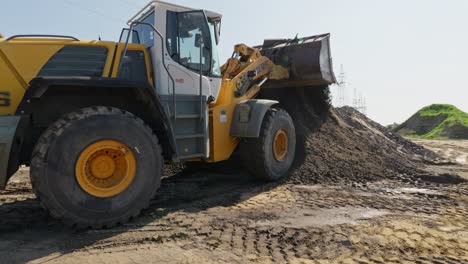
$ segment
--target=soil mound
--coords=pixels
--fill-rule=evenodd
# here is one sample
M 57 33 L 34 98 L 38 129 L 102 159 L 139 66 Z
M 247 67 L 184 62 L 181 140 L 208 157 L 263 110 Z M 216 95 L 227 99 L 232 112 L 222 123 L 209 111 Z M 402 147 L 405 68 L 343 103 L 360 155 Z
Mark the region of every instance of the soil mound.
M 294 168 L 287 181 L 303 184 L 354 182 L 368 182 L 390 177 L 403 177 L 424 174 L 420 169 L 425 161 L 432 161 L 438 157 L 435 153 L 400 136 L 391 132 L 381 125 L 371 120 L 351 107 L 346 107 L 335 109 L 329 105 L 329 89 L 325 87 L 320 89 L 313 88 L 272 91 L 267 94 L 261 94 L 265 97 L 279 100 L 292 116 L 298 134 L 296 160 Z
M 422 174 L 420 168 L 423 162 L 437 158 L 436 154 L 389 131 L 384 127 L 368 118 L 351 107 L 344 107 L 336 109 L 331 108 L 329 117 L 317 130 L 307 124 L 301 125 L 306 131 L 304 136 L 296 166 L 290 177 L 290 181 L 301 183 L 316 183 L 365 182 L 378 180 L 383 178 Z
M 418 137 L 430 139 L 438 138 L 461 139 L 468 139 L 468 113 L 464 112 L 452 105 L 434 104 L 420 110 L 405 122 L 394 129 L 395 132 L 401 135 L 413 137 Z

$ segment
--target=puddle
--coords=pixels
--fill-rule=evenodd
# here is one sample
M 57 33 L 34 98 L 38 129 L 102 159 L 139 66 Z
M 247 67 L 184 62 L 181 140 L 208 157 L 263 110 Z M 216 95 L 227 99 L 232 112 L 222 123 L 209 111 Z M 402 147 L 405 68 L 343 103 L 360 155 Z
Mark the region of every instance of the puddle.
M 456 159 L 457 162 L 461 164 L 468 164 L 468 154 L 463 154 L 465 155 L 458 156 Z
M 418 188 L 400 188 L 396 190 L 398 193 L 415 194 L 422 194 L 437 195 L 441 195 L 442 193 L 438 191 L 428 189 Z
M 350 224 L 357 225 L 359 221 L 371 219 L 389 214 L 389 211 L 368 208 L 348 207 L 342 207 L 340 208 L 312 210 L 306 209 L 299 209 L 296 211 L 285 212 L 279 215 L 277 219 L 271 220 L 265 220 L 257 222 L 256 224 L 262 226 L 278 226 L 299 228 L 314 227 L 320 227 L 330 225 Z

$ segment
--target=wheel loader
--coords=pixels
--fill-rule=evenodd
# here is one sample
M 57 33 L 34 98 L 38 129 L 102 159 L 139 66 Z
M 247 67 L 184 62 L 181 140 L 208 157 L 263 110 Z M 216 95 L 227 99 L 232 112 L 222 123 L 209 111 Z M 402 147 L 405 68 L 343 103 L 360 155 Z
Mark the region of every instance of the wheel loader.
M 287 175 L 295 158 L 297 134 L 294 121 L 282 102 L 294 88 L 321 89 L 335 82 L 331 60 L 328 34 L 302 38 L 266 40 L 261 46 L 236 45 L 232 56 L 224 65 L 220 64 L 217 47 L 220 41 L 222 15 L 211 11 L 195 9 L 159 1 L 152 1 L 127 22 L 130 27 L 123 29 L 119 42 L 80 40 L 71 36 L 41 35 L 18 35 L 0 38 L 0 189 L 4 189 L 10 177 L 22 166 L 29 166 L 33 190 L 44 208 L 54 217 L 74 226 L 97 228 L 110 227 L 127 221 L 136 216 L 148 205 L 160 186 L 163 166 L 170 163 L 196 162 L 205 164 L 226 161 L 240 148 L 244 167 L 254 176 L 271 182 Z M 264 95 L 263 91 L 281 91 L 276 99 Z

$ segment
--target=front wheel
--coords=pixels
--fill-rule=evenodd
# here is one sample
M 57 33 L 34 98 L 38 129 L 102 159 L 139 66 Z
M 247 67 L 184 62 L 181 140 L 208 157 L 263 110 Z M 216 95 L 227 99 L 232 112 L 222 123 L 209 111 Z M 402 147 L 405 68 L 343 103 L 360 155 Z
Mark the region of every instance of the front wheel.
M 65 116 L 45 131 L 39 140 L 34 150 L 31 166 L 31 179 L 34 191 L 44 207 L 48 210 L 53 217 L 61 219 L 68 225 L 97 228 L 108 227 L 123 223 L 138 215 L 143 208 L 148 207 L 150 200 L 155 194 L 160 184 L 163 163 L 161 149 L 157 138 L 152 131 L 142 120 L 123 110 L 107 107 L 93 107 L 83 109 Z
M 255 139 L 243 139 L 240 144 L 241 156 L 244 165 L 251 174 L 263 180 L 274 181 L 278 180 L 286 176 L 289 172 L 294 161 L 296 146 L 296 134 L 294 124 L 289 114 L 283 109 L 272 108 L 267 113 L 263 120 L 260 137 Z

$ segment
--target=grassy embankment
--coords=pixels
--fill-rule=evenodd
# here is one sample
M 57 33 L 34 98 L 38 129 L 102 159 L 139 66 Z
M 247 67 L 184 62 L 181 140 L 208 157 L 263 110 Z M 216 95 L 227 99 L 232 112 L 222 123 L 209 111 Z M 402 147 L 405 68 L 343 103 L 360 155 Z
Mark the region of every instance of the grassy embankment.
M 468 113 L 466 113 L 452 105 L 444 104 L 435 104 L 423 108 L 416 113 L 409 119 L 401 125 L 397 127 L 394 131 L 406 137 L 413 137 L 429 139 L 463 138 L 468 139 L 468 134 L 464 137 L 465 131 L 468 133 Z

